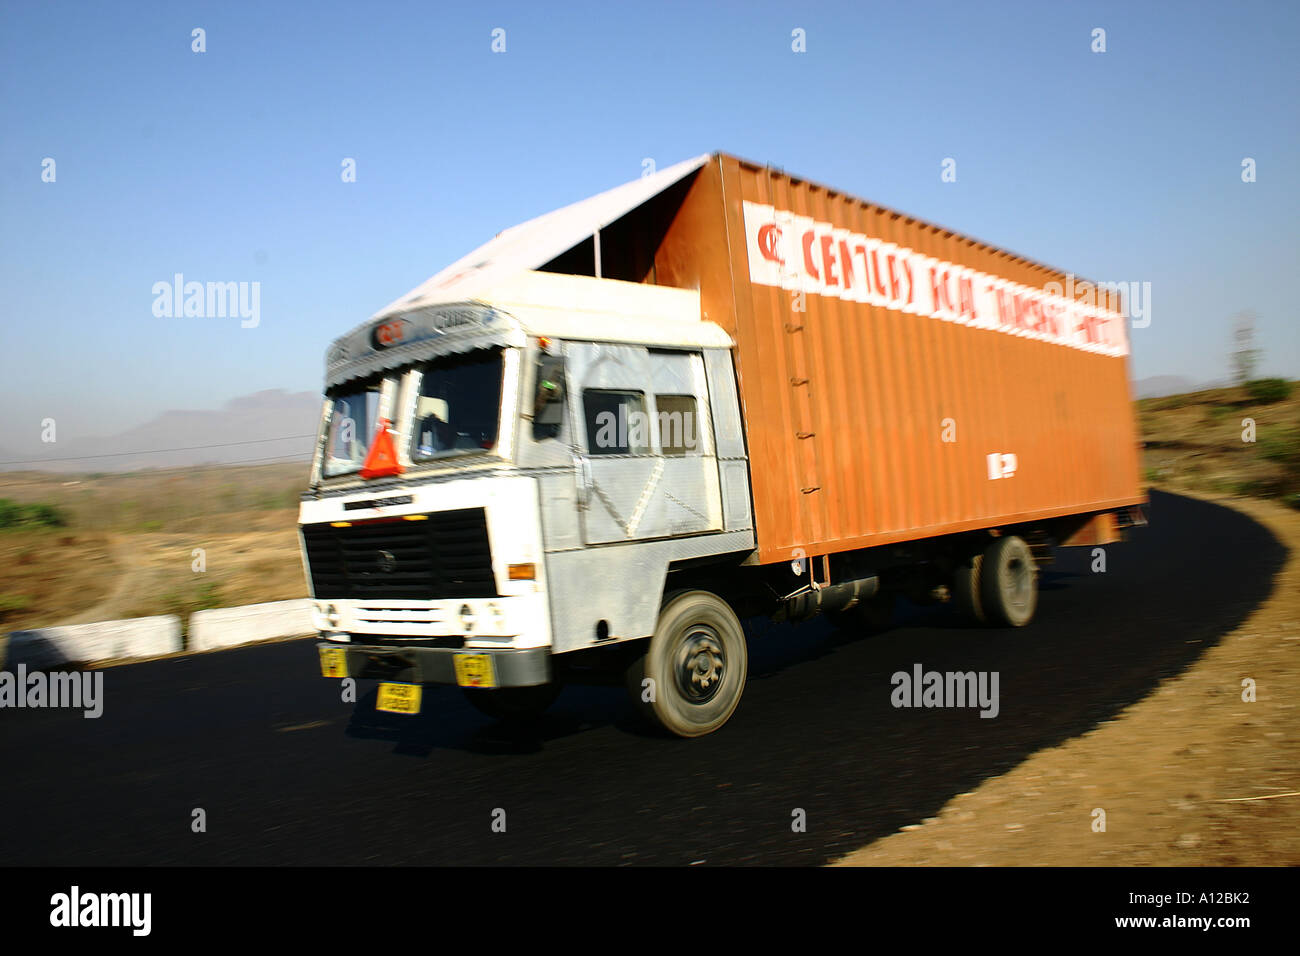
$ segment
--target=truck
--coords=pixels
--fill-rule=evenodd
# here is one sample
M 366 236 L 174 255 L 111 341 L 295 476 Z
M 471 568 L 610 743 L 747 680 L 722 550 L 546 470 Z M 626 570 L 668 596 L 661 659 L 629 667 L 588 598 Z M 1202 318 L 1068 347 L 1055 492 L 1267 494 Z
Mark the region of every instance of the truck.
M 459 685 L 473 706 L 496 719 L 523 719 L 545 710 L 567 682 L 623 680 L 636 709 L 673 736 L 696 737 L 718 731 L 736 711 L 748 676 L 745 621 L 762 616 L 796 623 L 824 613 L 835 626 L 864 633 L 887 626 L 898 600 L 949 603 L 973 625 L 1024 628 L 1035 617 L 1039 571 L 1060 547 L 1105 546 L 1146 522 L 1128 367 L 1129 344 L 1123 305 L 1100 286 L 966 236 L 730 154 L 695 157 L 503 231 L 332 343 L 326 354 L 324 398 L 310 484 L 300 503 L 300 534 L 323 676 L 376 679 L 378 711 L 415 715 L 430 685 Z

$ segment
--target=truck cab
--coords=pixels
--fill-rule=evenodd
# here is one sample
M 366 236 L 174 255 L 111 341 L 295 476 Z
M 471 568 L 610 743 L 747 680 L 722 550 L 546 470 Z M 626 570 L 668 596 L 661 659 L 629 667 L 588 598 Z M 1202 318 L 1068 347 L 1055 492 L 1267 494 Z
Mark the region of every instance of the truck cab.
M 748 476 L 729 335 L 700 317 L 698 292 L 526 270 L 465 301 L 433 303 L 380 316 L 335 341 L 327 354 L 326 387 L 310 488 L 300 504 L 300 532 L 324 674 L 381 679 L 379 708 L 402 713 L 418 711 L 424 684 L 459 684 L 479 708 L 500 717 L 548 703 L 558 689 L 557 656 L 648 638 L 657 626 L 666 575 L 680 561 L 753 550 Z M 699 668 L 710 675 L 718 666 L 712 658 Z

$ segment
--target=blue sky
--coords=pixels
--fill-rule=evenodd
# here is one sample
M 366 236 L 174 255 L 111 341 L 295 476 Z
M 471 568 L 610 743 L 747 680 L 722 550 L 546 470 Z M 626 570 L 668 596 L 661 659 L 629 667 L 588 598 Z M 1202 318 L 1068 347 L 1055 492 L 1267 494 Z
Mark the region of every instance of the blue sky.
M 0 449 L 27 450 L 38 440 L 40 419 L 55 416 L 62 436 L 114 434 L 169 408 L 215 408 L 229 398 L 268 388 L 318 390 L 326 343 L 506 226 L 638 176 L 647 156 L 660 167 L 715 148 L 767 163 L 1093 278 L 1152 282 L 1152 326 L 1132 332 L 1135 377 L 1174 373 L 1199 381 L 1226 377 L 1230 316 L 1254 309 L 1264 372 L 1300 376 L 1300 321 L 1289 286 L 1300 273 L 1300 15 L 1296 4 L 811 4 L 57 3 L 5 3 L 0 10 L 0 404 Z M 261 325 L 244 330 L 236 318 L 155 318 L 151 286 L 179 272 L 191 280 L 260 282 Z M 1092 28 L 1106 29 L 1107 53 L 1090 52 Z M 944 157 L 957 160 L 957 183 L 939 181 Z M 1258 182 L 1241 182 L 1242 158 L 1256 160 Z M 357 182 L 340 181 L 343 158 L 357 160 Z M 206 29 L 206 53 L 191 52 L 192 28 Z M 506 53 L 491 53 L 491 31 L 506 29 Z M 791 52 L 792 29 L 806 30 L 807 53 Z M 41 182 L 43 158 L 56 160 L 57 182 Z

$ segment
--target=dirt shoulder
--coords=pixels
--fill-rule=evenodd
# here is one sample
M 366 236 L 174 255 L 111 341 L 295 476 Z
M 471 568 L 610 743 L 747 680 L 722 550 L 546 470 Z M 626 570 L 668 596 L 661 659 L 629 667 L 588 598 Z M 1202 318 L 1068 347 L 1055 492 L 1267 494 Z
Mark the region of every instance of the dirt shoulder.
M 1202 496 L 1242 512 L 1269 528 L 1290 552 L 1268 601 L 1178 677 L 1163 682 L 1152 694 L 1085 735 L 1034 755 L 1015 769 L 949 801 L 937 815 L 851 853 L 831 865 L 1161 866 L 1188 865 L 1300 865 L 1300 513 L 1270 501 Z M 1242 701 L 1245 678 L 1255 681 L 1255 702 Z M 1105 832 L 1094 832 L 1097 809 L 1105 812 Z

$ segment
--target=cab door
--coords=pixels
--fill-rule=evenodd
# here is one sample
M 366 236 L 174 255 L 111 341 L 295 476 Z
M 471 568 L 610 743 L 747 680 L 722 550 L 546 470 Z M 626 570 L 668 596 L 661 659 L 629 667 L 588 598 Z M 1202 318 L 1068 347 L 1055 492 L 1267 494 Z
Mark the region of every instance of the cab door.
M 622 345 L 571 343 L 566 345 L 570 409 L 575 428 L 576 477 L 584 543 L 593 544 L 661 538 L 719 530 L 722 524 L 718 474 L 702 359 L 698 353 Z

